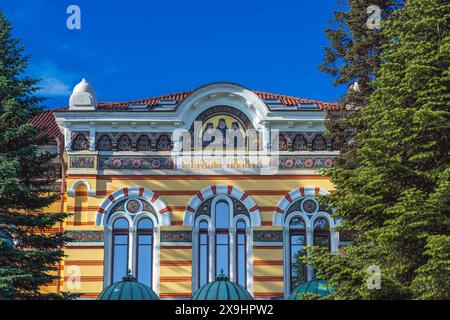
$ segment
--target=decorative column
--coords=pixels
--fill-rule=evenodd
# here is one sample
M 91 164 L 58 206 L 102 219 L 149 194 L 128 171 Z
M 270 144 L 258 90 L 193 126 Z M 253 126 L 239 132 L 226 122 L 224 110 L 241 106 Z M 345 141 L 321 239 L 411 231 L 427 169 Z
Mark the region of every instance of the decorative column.
M 215 230 L 212 228 L 208 228 L 208 236 L 209 264 L 209 282 L 214 281 L 215 281 L 215 262 L 214 264 L 215 256 Z
M 137 243 L 136 239 L 137 235 L 136 231 L 136 227 L 130 227 L 129 230 L 129 245 L 128 262 L 129 270 L 130 268 L 132 273 L 136 278 L 136 270 L 137 272 L 136 263 L 136 259 L 134 259 L 134 254 L 136 251 L 136 243 Z
M 111 273 L 112 257 L 111 246 L 112 240 L 111 242 L 112 232 L 112 227 L 108 225 L 104 225 L 104 253 L 105 251 L 104 257 L 105 261 L 104 262 L 104 273 L 103 286 L 104 288 L 111 284 Z
M 313 240 L 313 230 L 315 230 L 311 227 L 307 227 L 306 230 L 306 242 L 307 246 L 312 246 L 314 245 Z M 307 281 L 311 281 L 313 278 L 313 273 L 314 271 L 312 266 L 311 265 L 307 265 Z
M 229 275 L 230 281 L 235 282 L 237 282 L 236 275 L 236 250 L 234 250 L 236 243 L 235 245 L 236 239 L 236 235 L 237 231 L 235 227 L 230 227 L 229 230 L 229 238 L 230 236 L 229 243 L 229 253 L 230 257 L 229 259 L 230 263 L 229 270 L 230 274 Z

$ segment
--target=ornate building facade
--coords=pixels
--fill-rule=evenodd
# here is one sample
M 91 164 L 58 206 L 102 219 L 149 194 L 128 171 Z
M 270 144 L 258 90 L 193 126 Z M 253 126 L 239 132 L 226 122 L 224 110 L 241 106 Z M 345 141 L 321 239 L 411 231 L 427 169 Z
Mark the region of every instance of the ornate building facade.
M 213 83 L 191 91 L 129 102 L 97 103 L 93 87 L 84 80 L 74 88 L 68 107 L 44 112 L 33 120 L 34 124 L 43 128 L 58 143 L 47 148 L 59 153 L 60 165 L 56 164 L 54 174 L 59 177 L 62 193 L 61 200 L 48 209 L 72 213 L 71 217 L 55 229 L 67 231 L 73 241 L 66 246 L 66 256 L 60 267 L 61 280 L 47 290 L 79 292 L 82 298 L 96 298 L 104 287 L 120 280 L 130 270 L 138 281 L 150 287 L 162 299 L 190 299 L 198 288 L 212 281 L 221 273 L 245 288 L 256 299 L 285 299 L 300 283 L 314 278 L 314 270 L 299 263 L 298 257 L 302 255 L 306 245 L 321 245 L 336 253 L 347 241 L 334 230 L 338 222 L 331 218 L 328 209 L 319 205 L 316 197 L 334 191 L 329 178 L 320 174 L 320 169 L 332 167 L 341 143 L 324 137 L 325 111 L 338 109 L 336 104 L 256 91 L 231 83 Z

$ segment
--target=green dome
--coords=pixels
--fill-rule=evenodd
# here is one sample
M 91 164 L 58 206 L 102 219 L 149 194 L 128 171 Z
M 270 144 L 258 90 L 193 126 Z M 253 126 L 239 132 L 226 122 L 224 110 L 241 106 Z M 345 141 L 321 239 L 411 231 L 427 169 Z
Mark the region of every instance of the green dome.
M 124 277 L 122 281 L 117 282 L 105 288 L 99 296 L 97 300 L 158 300 L 158 297 L 154 291 L 149 287 L 136 281 L 136 279 L 129 274 L 128 276 Z
M 228 279 L 222 272 L 216 279 L 216 281 L 211 282 L 198 289 L 193 296 L 192 300 L 253 300 L 253 299 L 249 292 L 245 288 L 238 284 L 233 282 L 228 281 Z
M 302 294 L 314 294 L 323 297 L 330 295 L 334 291 L 333 287 L 329 286 L 328 281 L 324 280 L 316 280 L 318 279 L 307 282 L 303 282 L 295 289 L 294 289 L 289 298 L 289 300 L 305 300 L 302 298 Z
M 4 241 L 6 243 L 10 245 L 14 245 L 12 240 L 11 239 L 6 233 L 7 232 L 0 231 L 0 241 Z

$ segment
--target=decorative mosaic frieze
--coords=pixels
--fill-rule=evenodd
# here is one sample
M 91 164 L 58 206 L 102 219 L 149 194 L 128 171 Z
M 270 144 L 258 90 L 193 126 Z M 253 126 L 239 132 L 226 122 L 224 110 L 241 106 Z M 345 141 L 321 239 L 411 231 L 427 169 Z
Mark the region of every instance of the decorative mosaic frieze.
M 283 241 L 283 235 L 282 231 L 276 230 L 256 230 L 254 231 L 253 232 L 253 241 L 256 242 L 279 242 Z
M 191 231 L 179 230 L 176 230 L 172 231 L 161 231 L 161 242 L 191 242 L 192 240 L 192 233 Z
M 70 237 L 72 242 L 99 242 L 103 241 L 103 237 L 104 233 L 103 231 L 67 231 L 66 233 L 68 237 Z
M 170 151 L 174 147 L 171 139 L 172 135 L 170 132 L 147 133 L 145 132 L 98 132 L 96 135 L 96 150 L 101 151 Z
M 334 160 L 332 157 L 316 156 L 311 157 L 307 156 L 280 156 L 279 161 L 279 169 L 307 169 L 330 168 L 334 166 Z
M 74 156 L 70 157 L 70 166 L 71 168 L 80 169 L 89 169 L 94 168 L 95 164 L 95 158 L 91 156 Z
M 340 150 L 342 147 L 342 143 L 337 139 L 325 138 L 323 132 L 307 132 L 285 131 L 279 131 L 279 151 L 309 151 Z
M 73 131 L 71 137 L 71 149 L 75 151 L 88 150 L 89 148 L 89 132 L 87 131 Z
M 154 156 L 135 156 L 137 157 L 129 156 L 100 156 L 99 159 L 99 168 L 102 169 L 174 169 L 174 163 L 170 157 Z

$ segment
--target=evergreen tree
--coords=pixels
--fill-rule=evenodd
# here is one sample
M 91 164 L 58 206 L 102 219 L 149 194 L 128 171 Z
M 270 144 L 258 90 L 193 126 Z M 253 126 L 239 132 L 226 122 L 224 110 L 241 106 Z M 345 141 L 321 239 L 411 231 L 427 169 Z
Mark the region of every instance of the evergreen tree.
M 339 167 L 350 169 L 356 167 L 355 153 L 359 146 L 355 132 L 363 128 L 365 124 L 359 116 L 359 110 L 368 104 L 368 100 L 373 91 L 373 80 L 380 68 L 382 44 L 386 43 L 386 36 L 379 31 L 379 26 L 373 23 L 373 18 L 387 19 L 395 9 L 399 7 L 403 2 L 402 0 L 338 0 L 341 9 L 335 11 L 334 18 L 330 21 L 334 28 L 325 29 L 326 35 L 330 42 L 329 47 L 325 47 L 325 57 L 320 70 L 334 77 L 334 85 L 339 86 L 345 85 L 350 89 L 341 98 L 339 110 L 329 111 L 327 115 L 328 120 L 326 124 L 327 130 L 326 135 L 332 139 L 340 141 L 342 146 L 342 151 L 336 162 Z M 374 8 L 378 8 L 381 16 L 377 17 Z
M 346 255 L 331 255 L 319 248 L 308 249 L 310 258 L 321 277 L 330 280 L 332 284 L 337 286 L 334 296 L 339 299 L 448 299 L 450 290 L 450 245 L 450 96 L 449 92 L 450 80 L 450 3 L 446 0 L 407 0 L 403 7 L 393 12 L 390 19 L 383 22 L 381 32 L 389 40 L 382 48 L 382 64 L 367 106 L 359 114 L 366 126 L 357 132 L 358 148 L 355 153 L 353 170 L 338 166 L 331 174 L 337 191 L 326 197 L 325 202 L 335 210 L 334 216 L 342 219 L 342 229 L 355 231 L 355 239 L 346 249 Z M 381 289 L 371 289 L 367 285 L 372 279 L 366 268 L 371 266 L 379 267 L 381 272 Z
M 39 147 L 48 142 L 48 138 L 38 138 L 38 130 L 28 121 L 42 109 L 38 106 L 43 100 L 35 96 L 37 81 L 23 75 L 28 63 L 28 57 L 22 55 L 24 49 L 19 45 L 19 41 L 11 36 L 11 26 L 0 11 L 0 229 L 0 299 L 38 299 L 71 297 L 65 294 L 44 294 L 40 289 L 56 280 L 55 272 L 57 264 L 63 256 L 62 247 L 68 239 L 63 233 L 44 234 L 42 231 L 53 227 L 67 216 L 61 213 L 55 214 L 44 213 L 43 209 L 53 203 L 57 195 L 51 192 L 50 187 L 54 181 L 45 177 L 44 173 L 48 171 L 55 155 L 39 152 Z

